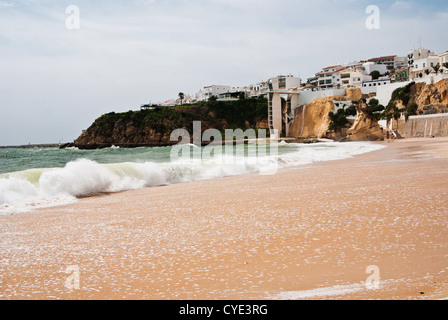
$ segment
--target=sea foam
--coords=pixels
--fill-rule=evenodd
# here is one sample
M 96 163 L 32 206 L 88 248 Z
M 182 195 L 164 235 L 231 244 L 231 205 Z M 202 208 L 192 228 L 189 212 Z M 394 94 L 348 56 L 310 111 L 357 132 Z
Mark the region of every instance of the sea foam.
M 184 159 L 168 162 L 158 163 L 149 161 L 143 162 L 128 162 L 108 164 L 101 164 L 92 160 L 84 159 L 69 162 L 62 168 L 34 169 L 0 175 L 0 214 L 9 214 L 29 211 L 38 208 L 53 206 L 75 202 L 78 198 L 107 193 L 111 193 L 197 180 L 210 179 L 243 174 L 269 171 L 269 170 L 309 164 L 322 161 L 337 160 L 380 149 L 382 146 L 377 144 L 357 143 L 326 143 L 310 145 L 296 144 L 283 144 L 278 146 L 280 152 L 275 155 L 268 154 L 262 157 L 255 157 L 220 154 L 202 159 Z

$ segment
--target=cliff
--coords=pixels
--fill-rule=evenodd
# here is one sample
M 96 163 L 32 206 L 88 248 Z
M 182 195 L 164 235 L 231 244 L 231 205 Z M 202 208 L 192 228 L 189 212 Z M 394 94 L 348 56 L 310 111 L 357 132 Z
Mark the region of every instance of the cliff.
M 418 107 L 417 114 L 422 115 L 427 114 L 448 113 L 448 79 L 444 79 L 434 84 L 417 83 L 412 86 L 410 90 L 410 96 L 409 103 L 416 103 Z
M 369 112 L 368 107 L 363 101 L 360 104 L 356 106 L 357 116 L 355 121 L 351 127 L 347 131 L 347 136 L 343 141 L 378 141 L 384 139 L 384 134 L 382 129 L 379 125 L 377 119 Z
M 295 138 L 328 138 L 338 140 L 358 141 L 361 140 L 379 140 L 383 139 L 383 133 L 376 119 L 368 110 L 368 106 L 362 103 L 356 109 L 357 115 L 356 119 L 350 128 L 346 127 L 351 123 L 342 115 L 346 123 L 341 127 L 336 130 L 330 128 L 332 122 L 330 113 L 335 111 L 335 102 L 340 101 L 348 102 L 355 101 L 360 101 L 369 97 L 362 94 L 361 89 L 347 89 L 345 96 L 320 97 L 307 104 L 296 109 L 294 121 L 290 122 L 289 135 Z
M 153 110 L 131 111 L 124 113 L 113 113 L 106 114 L 95 120 L 93 124 L 78 137 L 74 142 L 62 147 L 73 146 L 83 149 L 93 149 L 110 147 L 114 145 L 124 147 L 155 146 L 163 146 L 172 145 L 178 143 L 170 141 L 170 134 L 177 129 L 185 129 L 193 136 L 193 121 L 201 121 L 202 132 L 211 128 L 223 131 L 227 128 L 261 128 L 267 124 L 267 99 L 244 99 L 238 101 L 220 102 L 213 101 L 196 105 L 170 108 L 157 108 Z
M 335 107 L 333 101 L 347 101 L 346 97 L 331 96 L 333 97 L 327 97 L 317 98 L 307 105 L 302 106 L 296 109 L 296 115 L 294 119 L 290 124 L 289 133 L 290 136 L 296 138 L 322 138 L 327 137 L 327 133 L 329 129 L 330 122 L 329 113 L 334 110 Z

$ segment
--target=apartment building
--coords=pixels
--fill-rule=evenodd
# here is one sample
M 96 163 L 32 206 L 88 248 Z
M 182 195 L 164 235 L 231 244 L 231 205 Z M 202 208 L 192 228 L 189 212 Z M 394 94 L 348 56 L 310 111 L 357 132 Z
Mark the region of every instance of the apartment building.
M 363 82 L 372 80 L 372 76 L 364 74 L 360 71 L 356 71 L 351 69 L 345 69 L 340 71 L 340 73 L 341 87 L 348 88 L 358 88 L 362 87 Z
M 315 83 L 309 82 L 316 85 L 320 88 L 328 89 L 329 88 L 337 88 L 341 86 L 340 70 L 341 71 L 347 69 L 346 67 L 339 65 L 335 65 L 337 66 L 332 66 L 325 68 L 314 76 L 318 78 L 313 81 Z
M 367 62 L 371 62 L 377 65 L 382 65 L 386 66 L 386 70 L 390 71 L 400 69 L 408 65 L 408 58 L 406 57 L 400 57 L 396 55 L 391 55 L 393 56 L 388 56 L 373 58 L 368 60 Z

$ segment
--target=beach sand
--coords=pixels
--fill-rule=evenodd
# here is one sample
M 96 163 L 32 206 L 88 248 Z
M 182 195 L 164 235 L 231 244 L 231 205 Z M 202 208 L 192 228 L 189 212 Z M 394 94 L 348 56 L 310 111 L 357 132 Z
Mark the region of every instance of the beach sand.
M 385 149 L 349 159 L 283 169 L 271 177 L 254 174 L 205 181 L 198 181 L 81 199 L 75 204 L 38 210 L 28 213 L 0 217 L 0 299 L 146 299 L 155 300 L 176 299 L 236 300 L 307 299 L 401 299 L 440 299 L 448 297 L 448 138 L 384 141 Z

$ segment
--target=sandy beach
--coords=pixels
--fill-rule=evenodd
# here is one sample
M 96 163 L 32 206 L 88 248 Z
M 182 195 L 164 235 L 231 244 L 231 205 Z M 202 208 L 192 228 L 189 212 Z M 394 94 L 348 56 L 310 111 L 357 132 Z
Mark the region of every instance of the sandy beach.
M 349 159 L 283 169 L 271 177 L 254 174 L 217 179 L 191 182 L 81 199 L 74 204 L 0 217 L 0 299 L 148 299 L 152 300 L 207 299 L 267 300 L 276 299 L 382 299 L 386 300 L 439 299 L 448 297 L 448 138 L 384 141 L 385 149 Z

